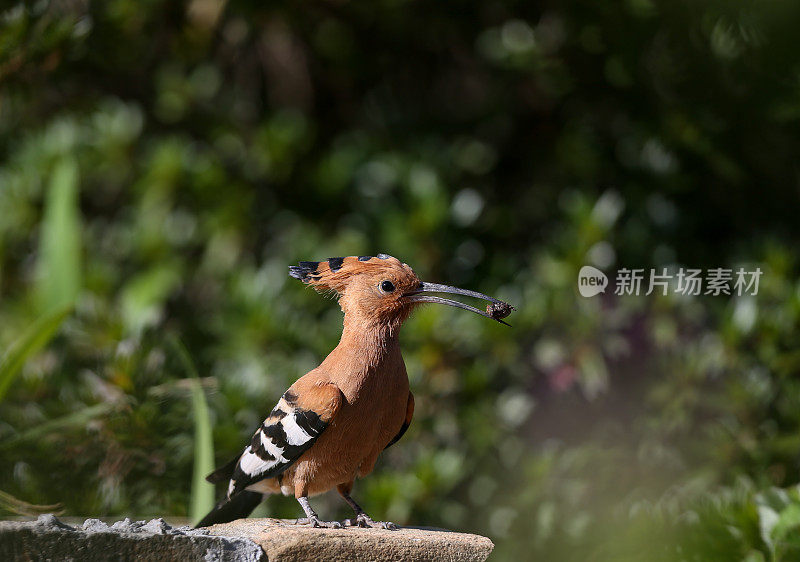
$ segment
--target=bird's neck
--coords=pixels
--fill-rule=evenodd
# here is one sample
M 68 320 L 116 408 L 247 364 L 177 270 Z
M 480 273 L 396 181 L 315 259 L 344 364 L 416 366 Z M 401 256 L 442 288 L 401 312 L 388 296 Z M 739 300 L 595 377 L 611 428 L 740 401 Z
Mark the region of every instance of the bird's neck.
M 400 322 L 393 324 L 375 322 L 354 315 L 346 314 L 341 339 L 337 346 L 323 362 L 323 366 L 337 366 L 337 370 L 345 371 L 349 377 L 359 373 L 365 373 L 379 371 L 388 364 L 392 364 L 398 361 L 402 361 L 399 346 L 399 334 Z

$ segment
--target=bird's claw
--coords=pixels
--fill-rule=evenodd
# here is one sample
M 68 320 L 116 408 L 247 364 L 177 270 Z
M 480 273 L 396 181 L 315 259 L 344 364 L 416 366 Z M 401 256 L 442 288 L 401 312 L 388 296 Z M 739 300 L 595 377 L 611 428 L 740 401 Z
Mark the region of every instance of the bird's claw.
M 376 522 L 369 517 L 366 513 L 360 513 L 354 518 L 348 519 L 344 521 L 345 526 L 349 527 L 378 528 L 388 530 L 397 530 L 398 526 L 391 522 L 382 521 Z
M 310 518 L 306 517 L 307 518 L 300 518 L 295 521 L 295 525 L 309 525 L 315 528 L 331 528 L 338 529 L 342 528 L 342 524 L 337 521 L 321 521 L 318 517 L 314 517 Z

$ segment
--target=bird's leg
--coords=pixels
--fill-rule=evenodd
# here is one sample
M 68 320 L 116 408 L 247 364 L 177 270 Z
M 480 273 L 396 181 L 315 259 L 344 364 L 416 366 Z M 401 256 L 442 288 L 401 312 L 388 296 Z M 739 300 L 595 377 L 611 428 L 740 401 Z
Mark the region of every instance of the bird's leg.
M 343 526 L 337 521 L 322 521 L 318 516 L 311 506 L 307 496 L 297 497 L 298 501 L 306 514 L 307 518 L 297 519 L 295 524 L 309 524 L 313 527 L 324 528 L 340 528 Z
M 352 483 L 340 485 L 337 488 L 340 494 L 350 507 L 354 510 L 356 517 L 344 521 L 345 526 L 355 526 L 362 527 L 379 528 L 391 530 L 397 530 L 398 526 L 391 522 L 376 522 L 372 520 L 360 506 L 349 494 L 352 487 Z

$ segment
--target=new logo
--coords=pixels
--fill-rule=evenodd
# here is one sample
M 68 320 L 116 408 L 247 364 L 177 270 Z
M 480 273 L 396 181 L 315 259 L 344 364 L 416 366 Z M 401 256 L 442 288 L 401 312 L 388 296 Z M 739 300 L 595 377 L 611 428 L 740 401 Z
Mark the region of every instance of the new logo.
M 578 279 L 578 290 L 583 297 L 592 297 L 600 293 L 604 293 L 608 283 L 608 278 L 602 271 L 594 267 L 586 265 L 582 267 L 579 272 Z

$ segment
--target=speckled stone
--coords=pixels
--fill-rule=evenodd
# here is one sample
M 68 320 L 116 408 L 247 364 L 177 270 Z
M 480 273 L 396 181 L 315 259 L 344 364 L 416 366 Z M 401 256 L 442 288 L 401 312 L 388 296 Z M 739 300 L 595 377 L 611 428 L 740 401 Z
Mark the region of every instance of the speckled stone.
M 495 547 L 492 541 L 482 536 L 437 529 L 404 527 L 394 531 L 379 529 L 350 527 L 341 529 L 317 528 L 295 524 L 290 520 L 266 519 L 244 519 L 225 524 L 208 527 L 211 534 L 223 536 L 245 538 L 261 546 L 270 562 L 319 561 L 341 562 L 348 561 L 417 561 L 484 562 Z
M 361 561 L 421 561 L 484 562 L 495 546 L 489 539 L 481 536 L 428 528 L 402 528 L 395 531 L 362 528 L 322 529 L 296 524 L 288 520 L 266 519 L 245 519 L 201 529 L 187 527 L 172 527 L 160 518 L 149 521 L 118 521 L 110 525 L 97 519 L 89 519 L 81 524 L 69 525 L 52 515 L 41 515 L 37 521 L 0 521 L 0 561 L 85 561 L 128 560 L 165 562 L 182 560 L 261 562 L 324 561 L 328 562 Z
M 244 538 L 215 536 L 209 534 L 207 530 L 184 527 L 173 528 L 160 518 L 149 521 L 131 521 L 127 519 L 109 525 L 97 519 L 88 519 L 80 526 L 71 526 L 50 514 L 41 516 L 35 521 L 0 521 L 0 561 L 85 561 L 89 562 L 119 560 L 155 561 L 200 560 L 208 562 L 240 561 L 245 562 L 261 562 L 267 559 L 258 545 Z

